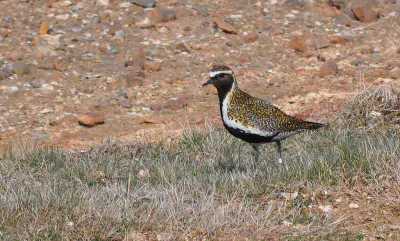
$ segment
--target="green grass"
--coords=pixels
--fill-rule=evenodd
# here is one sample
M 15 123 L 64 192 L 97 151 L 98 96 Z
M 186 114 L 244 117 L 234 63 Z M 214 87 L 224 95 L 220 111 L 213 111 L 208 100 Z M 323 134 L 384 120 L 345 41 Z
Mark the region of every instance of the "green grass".
M 54 147 L 22 146 L 16 150 L 7 149 L 0 162 L 0 239 L 9 240 L 134 240 L 133 234 L 142 234 L 149 240 L 157 239 L 157 235 L 167 240 L 179 240 L 196 237 L 214 240 L 228 240 L 232 237 L 255 239 L 308 240 L 362 240 L 365 234 L 346 226 L 347 219 L 340 216 L 328 215 L 318 210 L 319 201 L 311 196 L 316 189 L 339 190 L 369 189 L 371 184 L 379 187 L 382 177 L 399 177 L 400 131 L 398 127 L 389 124 L 382 118 L 363 118 L 367 121 L 361 121 L 360 115 L 344 113 L 318 132 L 300 134 L 283 142 L 283 158 L 289 170 L 277 164 L 277 153 L 275 144 L 266 144 L 261 148 L 263 158 L 254 170 L 252 148 L 246 143 L 232 137 L 225 131 L 211 128 L 203 131 L 190 130 L 177 142 L 169 145 L 146 143 L 129 143 L 111 140 L 82 152 L 68 151 Z M 298 190 L 299 195 L 292 200 L 282 199 L 282 193 L 291 193 Z M 333 205 L 334 200 L 325 199 Z M 393 211 L 395 217 L 399 211 Z M 398 210 L 398 205 L 391 210 Z

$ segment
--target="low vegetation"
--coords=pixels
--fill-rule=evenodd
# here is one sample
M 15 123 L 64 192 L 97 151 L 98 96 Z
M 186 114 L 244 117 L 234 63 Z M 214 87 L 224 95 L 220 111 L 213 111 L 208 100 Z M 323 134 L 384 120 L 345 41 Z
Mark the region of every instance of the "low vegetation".
M 246 143 L 232 137 L 225 131 L 210 127 L 205 130 L 190 129 L 178 142 L 167 145 L 162 143 L 126 143 L 110 139 L 99 145 L 80 152 L 69 151 L 54 147 L 35 145 L 21 145 L 15 150 L 7 146 L 0 163 L 0 238 L 6 240 L 180 240 L 194 238 L 212 240 L 241 240 L 248 239 L 287 240 L 362 240 L 366 238 L 400 238 L 400 205 L 398 188 L 400 172 L 400 130 L 395 118 L 400 112 L 400 94 L 392 88 L 364 91 L 334 119 L 326 120 L 328 126 L 318 132 L 301 134 L 284 141 L 283 157 L 287 167 L 278 165 L 275 144 L 267 144 L 262 147 L 262 160 L 252 169 L 253 155 L 252 148 Z

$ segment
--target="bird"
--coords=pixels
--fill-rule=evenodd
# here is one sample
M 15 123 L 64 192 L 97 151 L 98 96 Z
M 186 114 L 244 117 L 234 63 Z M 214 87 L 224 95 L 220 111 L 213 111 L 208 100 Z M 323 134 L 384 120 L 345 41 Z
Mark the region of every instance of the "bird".
M 281 141 L 300 132 L 319 129 L 324 126 L 324 124 L 303 120 L 286 114 L 281 110 L 268 102 L 264 100 L 250 95 L 240 89 L 233 71 L 228 66 L 214 66 L 210 72 L 210 78 L 202 85 L 203 87 L 211 84 L 217 89 L 220 107 L 220 113 L 224 126 L 229 133 L 238 138 L 250 144 L 255 151 L 255 163 L 257 163 L 260 155 L 259 148 L 259 144 L 275 142 L 277 145 L 279 158 L 277 162 L 282 163 Z

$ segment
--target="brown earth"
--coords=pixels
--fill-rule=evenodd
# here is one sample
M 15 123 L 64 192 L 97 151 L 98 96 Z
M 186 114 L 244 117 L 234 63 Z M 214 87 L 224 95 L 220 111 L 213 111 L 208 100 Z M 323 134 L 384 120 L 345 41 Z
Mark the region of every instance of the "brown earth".
M 184 129 L 207 124 L 221 126 L 217 96 L 213 87 L 201 88 L 201 84 L 208 79 L 208 71 L 214 63 L 228 65 L 234 70 L 241 88 L 255 96 L 268 100 L 288 113 L 305 119 L 323 121 L 361 89 L 380 84 L 398 84 L 400 76 L 399 4 L 372 2 L 365 8 L 379 17 L 370 22 L 363 22 L 353 19 L 349 27 L 340 24 L 335 16 L 342 16 L 348 7 L 330 6 L 327 1 L 219 1 L 158 1 L 155 8 L 145 8 L 123 0 L 71 1 L 47 0 L 43 2 L 24 0 L 0 1 L 0 20 L 0 144 L 29 141 L 57 144 L 67 147 L 81 148 L 110 136 L 123 140 L 169 141 L 179 137 Z M 79 124 L 77 117 L 89 113 L 104 116 L 104 123 L 91 127 Z M 226 30 L 222 28 L 233 28 L 238 33 Z

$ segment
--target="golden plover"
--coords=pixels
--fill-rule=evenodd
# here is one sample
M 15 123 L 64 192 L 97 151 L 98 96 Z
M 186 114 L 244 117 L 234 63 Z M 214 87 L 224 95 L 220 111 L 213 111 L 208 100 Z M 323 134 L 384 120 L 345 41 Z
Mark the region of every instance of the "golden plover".
M 210 72 L 210 79 L 202 85 L 205 86 L 211 84 L 217 88 L 220 105 L 220 111 L 223 123 L 228 132 L 234 136 L 250 143 L 256 152 L 254 161 L 258 162 L 259 152 L 258 146 L 263 143 L 276 142 L 277 144 L 279 156 L 279 163 L 282 163 L 281 145 L 281 141 L 293 135 L 303 131 L 319 129 L 325 125 L 322 124 L 303 120 L 286 114 L 276 107 L 264 100 L 251 96 L 240 89 L 237 84 L 233 71 L 229 67 L 223 66 L 216 66 Z

